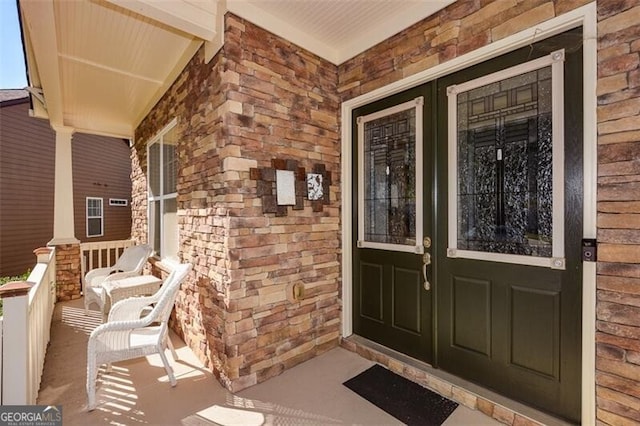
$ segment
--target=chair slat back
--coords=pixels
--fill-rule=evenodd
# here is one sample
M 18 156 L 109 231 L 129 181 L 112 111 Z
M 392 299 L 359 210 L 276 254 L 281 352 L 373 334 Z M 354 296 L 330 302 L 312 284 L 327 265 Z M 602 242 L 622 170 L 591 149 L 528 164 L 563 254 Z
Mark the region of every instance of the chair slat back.
M 152 252 L 152 248 L 146 244 L 141 245 L 137 245 L 126 248 L 118 259 L 114 266 L 114 269 L 126 272 L 141 272 L 142 268 Z

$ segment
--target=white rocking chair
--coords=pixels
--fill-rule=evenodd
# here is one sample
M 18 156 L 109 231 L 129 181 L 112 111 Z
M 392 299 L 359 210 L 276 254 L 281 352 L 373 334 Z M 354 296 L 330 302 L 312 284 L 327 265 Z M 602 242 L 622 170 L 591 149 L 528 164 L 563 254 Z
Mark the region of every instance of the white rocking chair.
M 177 384 L 173 371 L 164 352 L 167 347 L 168 339 L 168 321 L 181 284 L 191 269 L 191 264 L 181 264 L 175 267 L 162 286 L 153 296 L 145 297 L 134 297 L 119 301 L 111 308 L 107 322 L 99 326 L 91 333 L 88 344 L 87 363 L 87 381 L 88 411 L 94 410 L 96 406 L 96 386 L 98 367 L 103 364 L 108 364 L 108 371 L 111 363 L 146 356 L 151 354 L 158 353 L 163 363 L 172 387 Z M 156 304 L 149 313 L 148 308 L 151 304 Z M 170 345 L 175 360 L 175 353 Z M 148 313 L 141 318 L 146 311 Z
M 89 306 L 93 303 L 97 304 L 101 312 L 104 305 L 104 291 L 102 287 L 102 283 L 139 275 L 141 274 L 145 263 L 154 250 L 150 246 L 146 245 L 137 245 L 126 248 L 113 266 L 109 267 L 97 268 L 90 271 L 82 278 L 82 282 L 84 301 L 85 315 L 88 314 Z

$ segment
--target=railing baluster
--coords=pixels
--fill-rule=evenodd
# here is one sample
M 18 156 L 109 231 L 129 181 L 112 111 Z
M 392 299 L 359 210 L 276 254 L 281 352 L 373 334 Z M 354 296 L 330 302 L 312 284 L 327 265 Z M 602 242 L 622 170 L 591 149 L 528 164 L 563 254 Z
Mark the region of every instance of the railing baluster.
M 50 328 L 53 311 L 50 307 L 55 303 L 55 294 L 51 290 L 51 277 L 55 275 L 55 249 L 41 248 L 34 251 L 38 258 L 38 261 L 26 282 L 12 283 L 3 286 L 0 292 L 6 297 L 3 323 L 4 331 L 11 329 L 11 333 L 3 333 L 3 347 L 12 349 L 2 355 L 2 368 L 4 373 L 2 379 L 2 403 L 16 405 L 35 404 L 40 384 L 50 333 Z M 12 291 L 12 287 L 19 288 L 22 293 Z
M 0 321 L 0 385 L 0 403 L 9 404 L 35 404 L 40 386 L 47 346 L 50 339 L 50 330 L 56 295 L 55 282 L 56 278 L 55 249 L 41 248 L 34 252 L 38 258 L 38 262 L 25 283 L 14 283 L 13 286 L 23 284 L 20 289 L 23 293 L 14 297 L 10 286 L 5 289 L 5 315 Z M 81 244 L 81 256 L 86 273 L 96 266 L 112 266 L 125 248 L 134 244 L 133 240 L 122 240 L 109 242 L 87 243 Z M 12 351 L 6 351 L 9 346 Z
M 93 269 L 94 269 L 93 255 L 93 251 L 91 250 L 89 250 L 89 264 L 87 272 Z
M 80 244 L 82 256 L 85 256 L 86 261 L 85 264 L 86 270 L 82 272 L 86 274 L 86 273 L 95 268 L 106 267 L 112 266 L 120 256 L 124 249 L 135 244 L 133 240 L 118 240 L 113 241 L 85 243 Z

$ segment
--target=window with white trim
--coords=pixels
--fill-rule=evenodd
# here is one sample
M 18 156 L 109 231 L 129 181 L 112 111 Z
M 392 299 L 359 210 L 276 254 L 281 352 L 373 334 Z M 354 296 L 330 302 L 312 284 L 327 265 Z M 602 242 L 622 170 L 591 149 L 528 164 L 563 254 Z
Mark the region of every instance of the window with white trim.
M 177 261 L 178 243 L 177 208 L 177 155 L 176 148 L 177 142 L 176 119 L 164 128 L 149 144 L 147 148 L 148 168 L 148 206 L 149 240 L 158 256 L 164 259 Z
M 449 206 L 448 257 L 456 257 L 564 269 L 564 134 L 563 121 L 564 51 L 560 50 L 543 57 L 476 79 L 448 87 L 449 117 Z
M 414 99 L 374 113 L 358 117 L 358 164 L 359 192 L 358 215 L 358 247 L 417 253 L 423 252 L 422 161 L 422 115 L 424 100 L 422 96 Z
M 104 230 L 103 199 L 95 197 L 86 197 L 86 229 L 87 237 L 98 237 L 103 236 Z
M 109 201 L 109 205 L 112 206 L 127 206 L 128 204 L 128 200 L 126 199 L 118 199 L 110 198 Z

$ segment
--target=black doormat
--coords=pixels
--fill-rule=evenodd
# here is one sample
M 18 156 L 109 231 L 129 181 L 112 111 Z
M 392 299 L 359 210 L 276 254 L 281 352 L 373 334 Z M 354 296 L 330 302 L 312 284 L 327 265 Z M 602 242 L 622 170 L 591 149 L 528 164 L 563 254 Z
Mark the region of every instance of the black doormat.
M 441 425 L 456 408 L 458 404 L 398 375 L 379 365 L 375 365 L 365 371 L 343 383 L 347 387 L 397 419 L 408 425 Z

